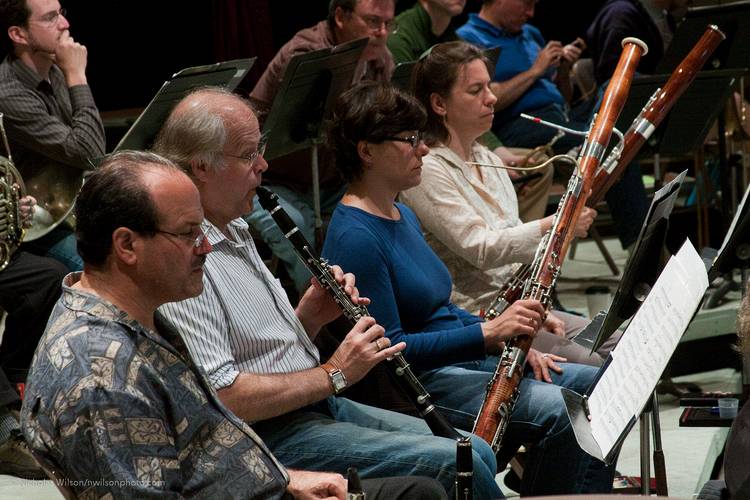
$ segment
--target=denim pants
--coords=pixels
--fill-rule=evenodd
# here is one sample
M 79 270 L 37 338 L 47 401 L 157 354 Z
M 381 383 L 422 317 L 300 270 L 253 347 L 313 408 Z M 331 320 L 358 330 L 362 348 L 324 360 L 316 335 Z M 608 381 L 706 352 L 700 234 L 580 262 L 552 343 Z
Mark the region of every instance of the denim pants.
M 270 248 L 273 253 L 284 263 L 289 274 L 298 290 L 303 290 L 309 282 L 311 275 L 306 267 L 298 257 L 292 246 L 284 236 L 267 211 L 260 206 L 256 196 L 253 201 L 253 211 L 244 217 L 248 224 L 260 233 L 261 238 Z M 279 198 L 279 203 L 309 242 L 314 245 L 315 241 L 314 229 L 315 217 L 313 206 L 312 191 L 303 193 L 281 186 L 268 186 Z M 345 192 L 345 186 L 338 190 L 321 190 L 321 212 L 326 213 L 331 213 Z
M 440 481 L 452 499 L 454 495 L 456 444 L 453 440 L 433 436 L 423 420 L 390 411 L 363 405 L 341 397 L 330 397 L 318 405 L 295 411 L 279 417 L 255 423 L 253 427 L 276 457 L 288 468 L 346 473 L 347 467 L 355 466 L 363 478 L 411 475 L 429 476 Z M 497 465 L 492 449 L 481 438 L 473 437 L 473 462 L 474 498 L 488 499 L 504 498 L 494 479 Z
M 539 495 L 611 492 L 615 464 L 608 466 L 584 452 L 578 445 L 565 409 L 560 386 L 567 388 L 582 394 L 588 389 L 598 371 L 595 367 L 569 363 L 561 363 L 563 374 L 551 373 L 553 384 L 536 381 L 529 366 L 519 386 L 520 394 L 503 440 L 504 447 L 532 443 L 522 480 L 521 495 Z M 486 387 L 498 363 L 498 357 L 490 356 L 486 360 L 452 365 L 424 372 L 419 378 L 436 403 L 454 426 L 470 430 L 483 401 Z
M 23 244 L 21 248 L 35 255 L 53 258 L 66 266 L 70 272 L 82 271 L 83 267 L 83 262 L 77 251 L 77 244 L 75 235 L 70 227 L 66 224 L 61 224 L 45 235 L 35 240 Z

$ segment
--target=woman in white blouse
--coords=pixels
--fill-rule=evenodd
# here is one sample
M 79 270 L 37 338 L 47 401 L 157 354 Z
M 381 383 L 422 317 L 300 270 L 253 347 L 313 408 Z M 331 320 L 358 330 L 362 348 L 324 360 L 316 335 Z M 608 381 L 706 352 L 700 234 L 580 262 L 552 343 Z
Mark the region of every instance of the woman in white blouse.
M 401 193 L 401 200 L 411 207 L 420 219 L 427 240 L 449 269 L 454 281 L 452 301 L 460 307 L 475 313 L 488 306 L 500 288 L 511 276 L 519 263 L 530 263 L 542 236 L 552 226 L 552 216 L 525 223 L 519 219 L 517 198 L 506 169 L 475 165 L 470 162 L 502 166 L 502 160 L 476 140 L 492 126 L 495 99 L 486 60 L 479 49 L 465 42 L 450 42 L 434 46 L 420 61 L 415 70 L 414 91 L 429 113 L 425 139 L 431 150 L 423 159 L 421 184 Z M 600 365 L 616 341 L 616 337 L 592 356 L 585 349 L 569 340 L 589 322 L 583 318 L 556 311 L 545 322 L 545 332 L 539 331 L 534 348 L 566 357 L 569 361 Z M 596 210 L 585 208 L 575 228 L 575 235 L 583 238 L 596 215 Z

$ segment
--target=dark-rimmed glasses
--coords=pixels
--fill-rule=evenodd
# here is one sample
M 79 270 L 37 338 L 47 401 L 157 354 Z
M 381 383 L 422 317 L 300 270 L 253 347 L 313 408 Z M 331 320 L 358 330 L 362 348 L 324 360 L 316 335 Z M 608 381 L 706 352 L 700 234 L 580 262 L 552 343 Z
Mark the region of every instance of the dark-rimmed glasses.
M 413 149 L 417 149 L 419 145 L 423 142 L 423 137 L 421 132 L 418 132 L 415 134 L 404 137 L 392 136 L 387 136 L 379 138 L 379 140 L 384 141 L 394 141 L 407 143 L 411 145 Z

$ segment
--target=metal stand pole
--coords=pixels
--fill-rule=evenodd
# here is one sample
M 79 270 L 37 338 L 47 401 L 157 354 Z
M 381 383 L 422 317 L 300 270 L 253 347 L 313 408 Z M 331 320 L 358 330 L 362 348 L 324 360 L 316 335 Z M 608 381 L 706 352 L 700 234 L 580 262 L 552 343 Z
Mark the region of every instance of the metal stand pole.
M 641 454 L 640 458 L 641 494 L 648 496 L 650 493 L 650 447 L 649 424 L 649 419 L 648 412 L 644 411 L 640 416 L 640 442 Z
M 313 198 L 315 238 L 314 246 L 319 249 L 322 244 L 322 228 L 321 205 L 320 193 L 319 176 L 318 149 L 318 142 L 314 141 L 312 145 L 311 152 L 312 180 Z

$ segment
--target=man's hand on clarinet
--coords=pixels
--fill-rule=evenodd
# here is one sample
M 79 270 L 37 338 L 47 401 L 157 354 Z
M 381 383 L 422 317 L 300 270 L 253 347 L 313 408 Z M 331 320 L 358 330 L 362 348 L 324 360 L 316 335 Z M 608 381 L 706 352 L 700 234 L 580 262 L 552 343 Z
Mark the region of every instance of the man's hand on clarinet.
M 527 362 L 533 369 L 536 380 L 552 383 L 552 381 L 549 370 L 552 370 L 561 375 L 563 369 L 556 363 L 568 361 L 566 358 L 553 354 L 540 352 L 535 349 L 531 348 L 528 353 L 526 358 Z
M 382 326 L 376 324 L 375 319 L 369 316 L 365 316 L 358 321 L 354 327 L 346 336 L 338 348 L 333 354 L 328 362 L 340 369 L 344 374 L 349 384 L 357 383 L 375 365 L 401 351 L 406 347 L 404 341 L 392 346 L 390 340 L 384 336 L 385 331 Z
M 342 313 L 342 309 L 335 301 L 329 292 L 324 289 L 314 277 L 310 286 L 299 301 L 296 311 L 298 317 L 305 327 L 308 333 L 314 336 L 320 328 L 339 317 Z M 356 280 L 353 273 L 344 273 L 339 266 L 335 265 L 330 268 L 335 279 L 342 287 L 355 305 L 368 305 L 370 300 L 364 297 L 360 297 L 359 292 L 355 285 Z
M 535 336 L 542 322 L 545 312 L 540 302 L 535 300 L 518 300 L 505 310 L 500 316 L 481 325 L 486 351 L 490 353 L 498 353 L 505 341 L 519 335 Z

